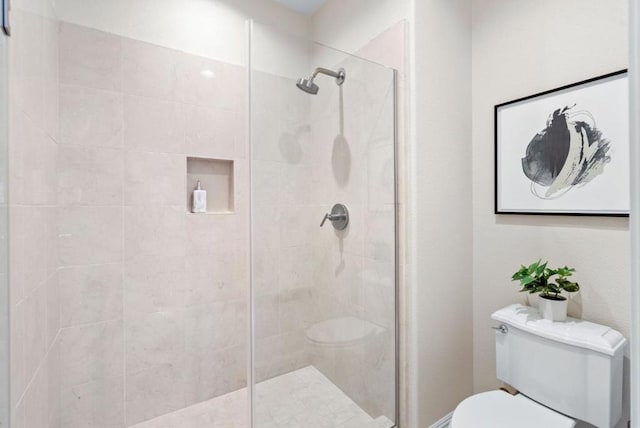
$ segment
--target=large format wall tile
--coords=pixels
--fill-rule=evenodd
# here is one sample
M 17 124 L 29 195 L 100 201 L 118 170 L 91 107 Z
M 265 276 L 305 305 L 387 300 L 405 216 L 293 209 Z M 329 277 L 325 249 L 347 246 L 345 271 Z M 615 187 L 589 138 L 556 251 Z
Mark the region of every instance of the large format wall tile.
M 50 348 L 46 363 L 48 375 L 48 402 L 49 428 L 61 428 L 61 393 L 61 366 L 60 353 L 59 338 L 58 336 L 54 343 Z
M 216 253 L 232 250 L 236 240 L 240 239 L 241 230 L 243 226 L 240 215 L 226 214 L 220 215 L 188 215 L 186 221 L 186 233 L 188 241 L 188 249 L 191 254 Z
M 120 428 L 124 428 L 124 377 L 115 377 L 115 378 L 93 381 L 61 389 L 61 427 Z
M 186 105 L 179 103 L 129 95 L 124 96 L 124 144 L 127 149 L 142 150 L 153 152 L 180 153 L 185 153 L 185 123 Z
M 31 428 L 49 428 L 48 387 L 48 367 L 44 363 L 39 369 L 27 390 L 25 394 L 25 426 Z
M 256 381 L 260 382 L 273 377 L 290 372 L 290 371 L 307 366 L 311 363 L 310 356 L 306 348 L 306 341 L 303 330 L 288 332 L 278 335 L 256 340 L 255 351 L 255 361 Z
M 262 160 L 254 159 L 252 163 L 253 186 L 252 203 L 261 206 L 266 205 L 266 206 L 279 204 L 283 195 L 282 191 L 283 179 L 283 171 L 282 164 L 274 161 Z
M 385 261 L 391 263 L 394 261 L 395 251 L 394 216 L 394 210 L 388 205 L 386 210 L 372 211 L 366 211 L 364 219 L 365 224 L 364 243 L 364 252 L 365 256 L 371 259 Z
M 185 268 L 185 257 L 140 256 L 134 261 L 125 264 L 125 303 L 126 314 L 138 317 L 155 312 L 176 311 L 182 308 L 184 304 L 188 277 Z
M 46 315 L 46 293 L 43 285 L 40 289 L 34 291 L 25 301 L 25 322 L 24 326 L 25 332 L 24 344 L 25 370 L 25 374 L 27 381 L 31 379 L 46 355 L 47 349 L 47 333 L 46 328 L 47 324 Z
M 122 243 L 123 220 L 121 207 L 66 207 L 59 209 L 59 236 L 58 241 L 60 262 L 62 266 L 71 266 L 75 265 L 109 263 L 122 261 L 123 252 Z
M 390 261 L 384 261 L 365 259 L 364 262 L 363 273 L 362 290 L 360 294 L 361 303 L 366 319 L 391 330 L 394 326 L 395 320 L 395 306 L 388 303 L 389 297 L 395 294 L 394 280 L 395 274 L 394 262 Z
M 59 62 L 58 58 L 59 44 L 59 24 L 57 20 L 49 18 L 44 19 L 43 35 L 44 39 L 43 63 L 44 83 L 43 92 L 44 97 L 43 108 L 43 128 L 54 141 L 58 141 L 59 131 Z
M 66 23 L 60 25 L 60 48 L 59 52 L 60 74 L 60 83 L 65 84 L 72 84 L 107 90 L 116 91 L 122 89 L 122 41 L 119 37 L 106 33 Z
M 170 312 L 166 311 L 137 316 L 134 311 L 131 318 L 127 318 L 127 324 L 125 328 L 126 342 L 126 373 L 134 373 L 166 364 L 170 364 L 178 367 L 182 365 L 184 361 L 185 343 L 183 317 L 181 313 L 176 311 Z
M 79 86 L 61 85 L 60 92 L 60 144 L 67 145 L 103 147 L 121 147 L 123 131 L 123 106 L 121 93 Z
M 217 303 L 246 298 L 248 286 L 238 271 L 243 268 L 244 257 L 232 247 L 225 250 L 221 249 L 218 253 L 200 254 L 191 254 L 186 261 L 186 273 L 183 279 L 186 283 L 184 294 L 184 305 L 190 307 Z
M 129 39 L 123 39 L 123 91 L 128 94 L 138 95 L 161 100 L 174 101 L 181 101 L 184 97 L 184 91 L 182 85 L 183 79 L 179 79 L 178 70 L 179 64 L 184 60 L 184 54 L 174 50 Z
M 184 257 L 186 253 L 185 238 L 185 209 L 182 205 L 178 207 L 174 206 L 161 207 L 147 206 L 135 206 L 125 207 L 124 241 L 125 253 L 125 259 L 127 263 L 137 261 L 140 257 L 149 256 Z
M 138 372 L 127 376 L 126 411 L 126 420 L 127 426 L 185 407 L 184 377 L 180 368 L 172 365 L 166 364 Z
M 246 386 L 246 356 L 247 350 L 245 345 L 240 345 L 218 350 L 204 350 L 187 354 L 186 358 L 185 399 L 186 405 L 197 403 L 240 389 Z
M 55 208 L 43 207 L 16 206 L 11 208 L 10 215 L 11 219 L 10 234 L 17 238 L 11 240 L 10 251 L 12 255 L 10 275 L 11 281 L 12 302 L 16 302 L 26 297 L 34 290 L 42 284 L 55 272 L 57 265 L 57 213 Z
M 123 196 L 123 168 L 122 149 L 106 149 L 86 147 L 68 147 L 64 146 L 59 149 L 57 182 L 58 196 L 58 204 L 63 206 L 74 205 L 121 205 Z
M 57 272 L 43 285 L 46 302 L 46 346 L 49 351 L 54 343 L 60 330 L 60 308 L 59 277 Z
M 55 183 L 51 178 L 55 176 L 58 145 L 46 133 L 43 129 L 37 127 L 33 121 L 20 111 L 14 113 L 12 117 L 11 138 L 12 144 L 9 150 L 10 162 L 10 185 L 12 204 L 31 205 L 55 205 L 56 200 Z
M 151 205 L 155 206 L 180 205 L 184 200 L 184 190 L 186 186 L 186 163 L 184 155 L 178 155 L 127 150 L 125 154 L 125 177 L 124 182 L 125 194 L 124 201 L 125 205 L 147 206 Z
M 180 98 L 186 102 L 193 104 L 204 105 L 212 107 L 224 107 L 230 105 L 225 103 L 233 102 L 237 101 L 229 97 L 222 97 L 222 88 L 226 86 L 233 87 L 233 82 L 229 79 L 225 80 L 223 71 L 224 69 L 224 63 L 217 61 L 193 55 L 187 55 L 185 54 L 181 60 L 178 70 L 180 79 L 182 83 L 183 93 Z M 238 93 L 233 92 L 234 98 L 238 98 Z
M 62 268 L 58 273 L 59 279 L 60 299 L 62 303 L 60 311 L 60 323 L 62 327 L 67 327 L 82 324 L 121 319 L 123 315 L 123 280 L 122 265 L 118 263 L 99 265 L 75 266 Z
M 222 349 L 239 345 L 245 342 L 246 301 L 230 301 L 217 303 L 212 306 L 201 307 L 198 311 L 192 310 L 186 311 L 184 316 L 186 347 L 187 351 L 209 349 L 209 350 Z
M 186 135 L 187 153 L 191 155 L 226 158 L 233 158 L 236 152 L 236 147 L 241 139 L 237 130 L 246 125 L 243 117 L 237 111 L 227 110 L 208 106 L 192 104 L 188 106 L 187 112 L 186 129 Z
M 28 382 L 26 378 L 25 365 L 25 315 L 26 301 L 23 301 L 18 304 L 11 305 L 10 316 L 10 372 L 11 380 L 10 384 L 11 408 L 15 409 L 21 398 Z
M 64 351 L 61 356 L 61 380 L 63 388 L 75 386 L 91 381 L 112 379 L 122 375 L 123 371 L 123 325 L 121 320 L 115 320 L 98 323 L 81 325 L 61 329 L 60 346 Z
M 43 106 L 44 96 L 44 18 L 36 14 L 18 10 L 15 14 L 16 21 L 12 27 L 13 32 L 12 36 L 11 62 L 10 60 L 12 89 L 11 97 L 16 106 L 30 118 L 39 129 L 43 129 L 44 110 Z

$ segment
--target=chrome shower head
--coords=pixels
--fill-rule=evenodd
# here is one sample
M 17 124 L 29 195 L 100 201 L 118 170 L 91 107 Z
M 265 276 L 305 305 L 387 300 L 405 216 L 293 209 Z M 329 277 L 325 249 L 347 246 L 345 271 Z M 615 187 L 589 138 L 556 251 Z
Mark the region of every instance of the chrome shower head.
M 317 67 L 314 71 L 311 76 L 307 79 L 301 78 L 297 80 L 296 85 L 298 88 L 307 93 L 314 95 L 318 93 L 319 88 L 314 82 L 314 80 L 318 74 L 324 74 L 335 78 L 337 86 L 343 85 L 346 77 L 346 71 L 341 67 L 337 72 L 321 67 Z
M 319 88 L 313 81 L 313 79 L 309 79 L 299 78 L 296 84 L 298 88 L 307 93 L 314 95 L 318 93 L 319 89 Z

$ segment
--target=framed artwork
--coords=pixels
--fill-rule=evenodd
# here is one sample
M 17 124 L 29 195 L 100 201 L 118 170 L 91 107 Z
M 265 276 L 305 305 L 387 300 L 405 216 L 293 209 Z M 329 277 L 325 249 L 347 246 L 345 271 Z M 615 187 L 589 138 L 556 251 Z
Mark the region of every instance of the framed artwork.
M 589 215 L 598 216 L 628 216 L 630 207 L 628 79 L 626 69 L 609 74 L 504 103 L 495 106 L 495 214 Z

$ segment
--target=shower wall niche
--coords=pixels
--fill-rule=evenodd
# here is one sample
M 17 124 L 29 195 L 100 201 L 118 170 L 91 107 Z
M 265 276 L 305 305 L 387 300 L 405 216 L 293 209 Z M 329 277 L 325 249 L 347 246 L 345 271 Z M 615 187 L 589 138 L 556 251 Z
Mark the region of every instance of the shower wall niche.
M 187 211 L 191 210 L 193 194 L 193 190 L 197 188 L 197 183 L 200 182 L 202 189 L 206 190 L 207 202 L 207 214 L 232 214 L 234 211 L 234 160 L 191 157 L 187 157 Z

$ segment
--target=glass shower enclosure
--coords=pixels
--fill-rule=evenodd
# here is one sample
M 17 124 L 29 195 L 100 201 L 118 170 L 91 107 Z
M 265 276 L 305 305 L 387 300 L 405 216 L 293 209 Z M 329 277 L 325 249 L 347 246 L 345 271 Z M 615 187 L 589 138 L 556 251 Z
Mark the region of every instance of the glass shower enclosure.
M 50 9 L 51 1 L 14 3 L 12 38 L 0 38 L 0 428 L 10 427 L 181 428 L 263 428 L 282 427 L 389 428 L 397 426 L 397 363 L 396 74 L 393 69 L 254 22 L 247 34 L 241 24 L 247 16 L 233 13 L 235 39 L 213 53 L 194 52 L 173 41 L 116 32 L 90 19 L 69 22 Z M 216 2 L 201 2 L 204 8 L 184 8 L 192 24 L 207 32 L 211 22 L 198 20 L 200 12 L 219 13 Z M 76 6 L 92 18 L 113 2 L 79 2 Z M 193 210 L 192 199 L 199 182 L 207 192 L 206 212 Z M 131 8 L 129 19 L 137 23 L 139 9 Z M 246 50 L 233 44 L 248 35 Z
M 251 383 L 252 421 L 254 427 L 394 427 L 397 422 L 397 303 L 395 70 L 255 22 L 251 24 L 250 47 L 251 262 Z

